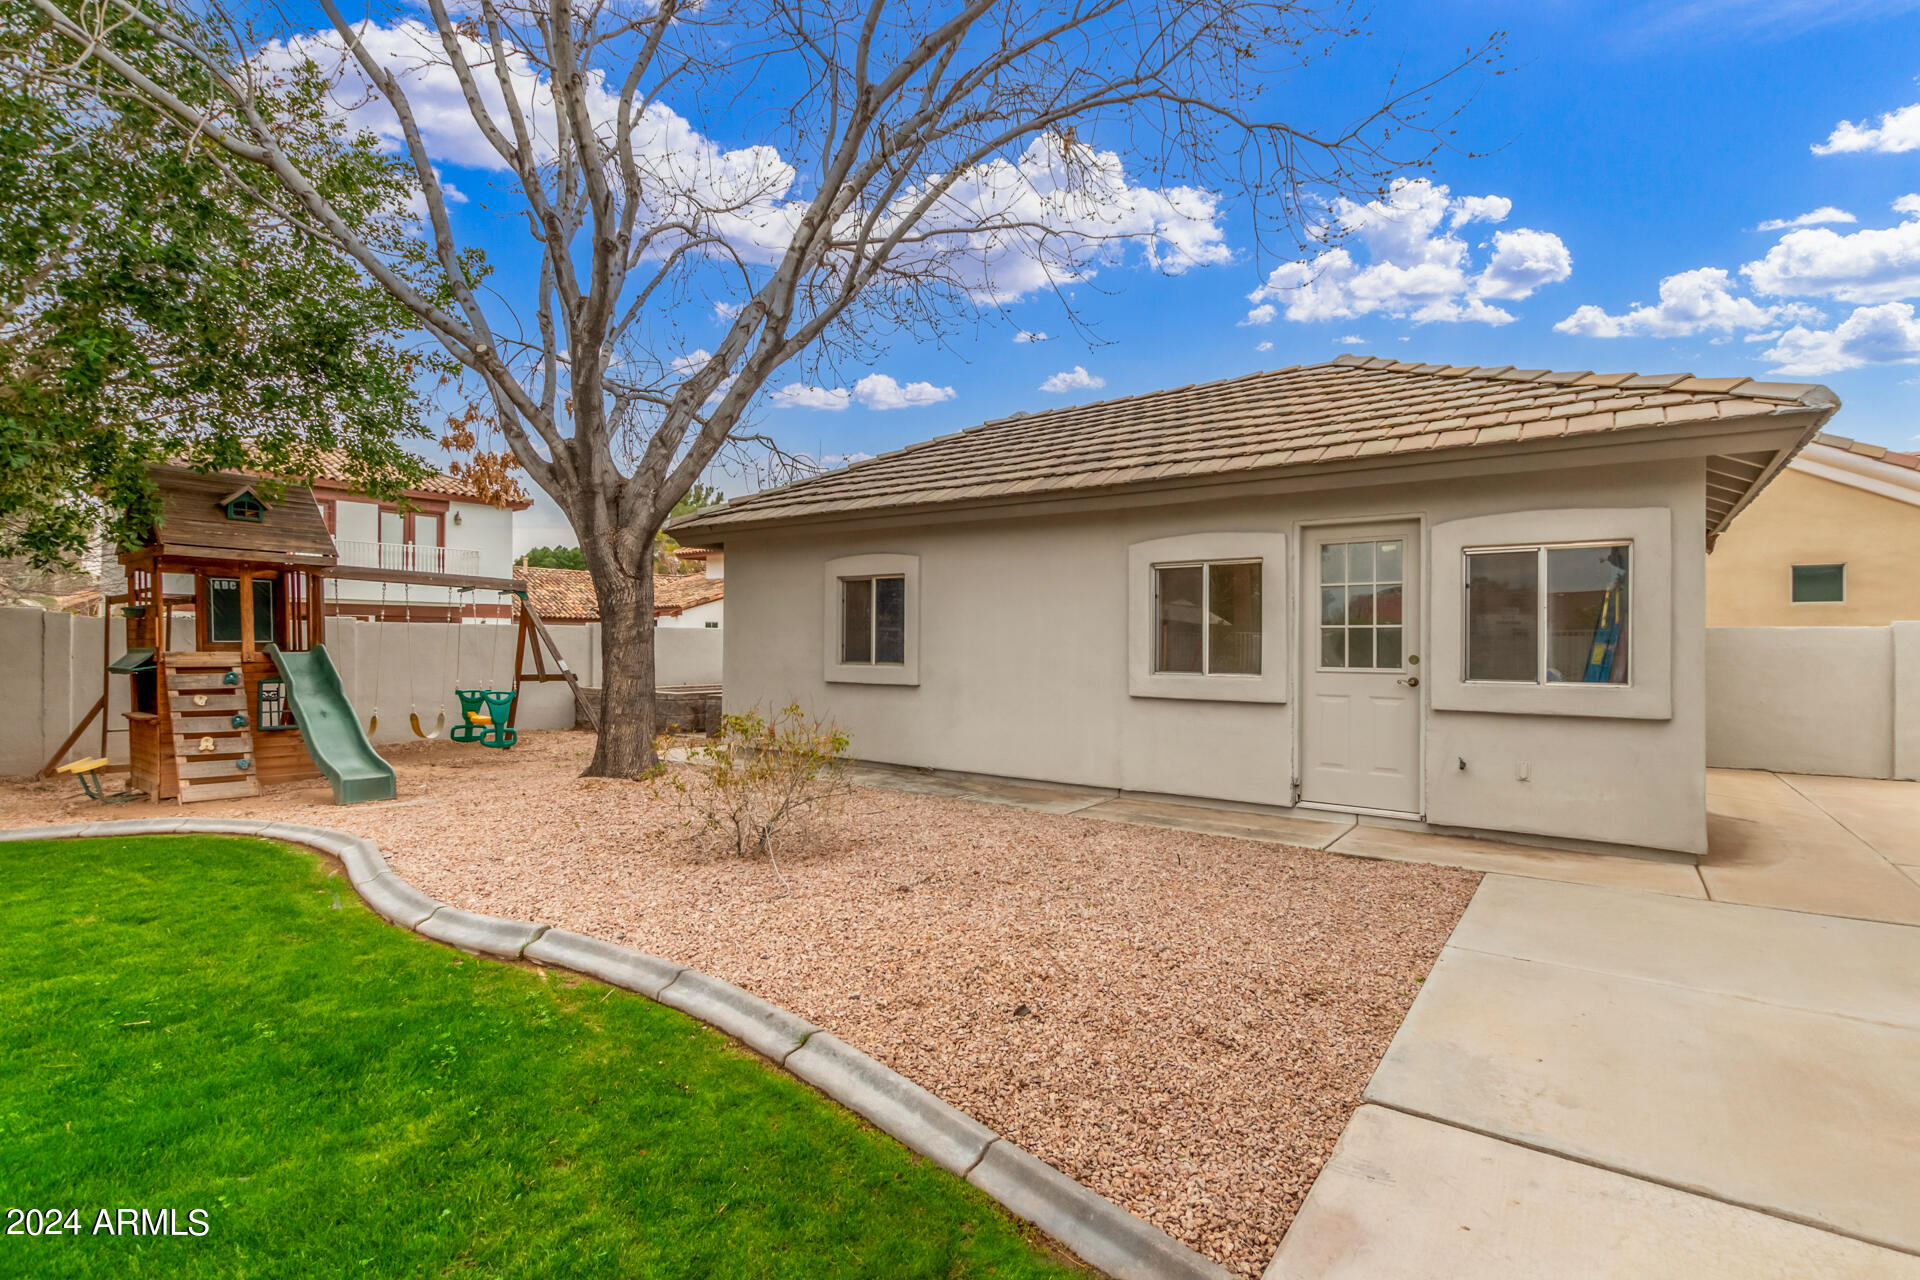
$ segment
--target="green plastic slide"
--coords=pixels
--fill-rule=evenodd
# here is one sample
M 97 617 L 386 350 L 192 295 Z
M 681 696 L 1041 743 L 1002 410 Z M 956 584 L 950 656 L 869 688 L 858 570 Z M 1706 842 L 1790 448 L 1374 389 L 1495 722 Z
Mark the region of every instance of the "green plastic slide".
M 345 693 L 339 674 L 322 644 L 308 651 L 287 653 L 270 644 L 265 647 L 286 683 L 287 699 L 310 756 L 330 782 L 338 805 L 395 799 L 397 792 L 395 770 L 375 752 Z

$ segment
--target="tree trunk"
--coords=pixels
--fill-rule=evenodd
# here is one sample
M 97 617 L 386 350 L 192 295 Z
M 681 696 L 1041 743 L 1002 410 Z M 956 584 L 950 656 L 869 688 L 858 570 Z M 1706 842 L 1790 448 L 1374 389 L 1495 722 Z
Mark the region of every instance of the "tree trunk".
M 592 556 L 587 557 L 599 600 L 603 676 L 599 732 L 594 756 L 583 776 L 635 778 L 655 767 L 654 734 L 655 657 L 652 579 L 649 560 L 640 576 L 630 576 Z

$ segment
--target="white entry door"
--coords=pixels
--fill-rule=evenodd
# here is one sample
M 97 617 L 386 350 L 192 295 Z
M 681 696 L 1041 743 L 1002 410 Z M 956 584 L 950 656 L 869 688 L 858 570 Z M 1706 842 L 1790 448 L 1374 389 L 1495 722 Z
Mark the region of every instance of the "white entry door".
M 1305 803 L 1417 815 L 1421 807 L 1420 612 L 1418 524 L 1397 523 L 1310 530 L 1305 539 L 1304 603 L 1301 800 Z

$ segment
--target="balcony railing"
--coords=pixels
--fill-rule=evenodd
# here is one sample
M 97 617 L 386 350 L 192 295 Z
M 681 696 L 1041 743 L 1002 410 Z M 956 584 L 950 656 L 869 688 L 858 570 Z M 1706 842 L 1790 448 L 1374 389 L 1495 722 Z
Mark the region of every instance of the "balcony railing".
M 338 561 L 342 566 L 473 576 L 480 574 L 480 556 L 477 550 L 336 538 Z

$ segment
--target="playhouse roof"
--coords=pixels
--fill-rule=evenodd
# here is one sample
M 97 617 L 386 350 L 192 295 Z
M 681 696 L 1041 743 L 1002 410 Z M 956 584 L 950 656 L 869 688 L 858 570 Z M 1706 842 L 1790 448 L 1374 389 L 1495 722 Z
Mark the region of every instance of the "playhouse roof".
M 1567 444 L 1694 432 L 1770 418 L 1804 420 L 1807 437 L 1838 407 L 1838 399 L 1822 385 L 1729 378 L 1457 367 L 1346 354 L 1332 361 L 1000 419 L 681 517 L 667 525 L 674 537 L 714 546 L 733 530 L 799 521 L 842 520 L 915 509 L 991 506 L 1085 497 L 1144 487 L 1209 485 L 1276 475 L 1551 449 Z M 1768 462 L 1735 457 L 1709 485 L 1709 531 L 1716 531 L 1772 473 Z
M 268 501 L 258 478 L 231 473 L 200 473 L 186 468 L 155 466 L 148 470 L 159 491 L 161 516 L 148 545 L 169 557 L 328 568 L 336 564 L 336 548 L 311 492 L 305 485 L 285 484 L 277 500 Z M 265 506 L 259 520 L 229 518 L 223 505 L 242 492 L 252 492 Z

